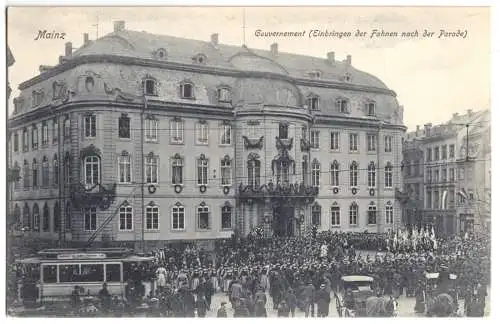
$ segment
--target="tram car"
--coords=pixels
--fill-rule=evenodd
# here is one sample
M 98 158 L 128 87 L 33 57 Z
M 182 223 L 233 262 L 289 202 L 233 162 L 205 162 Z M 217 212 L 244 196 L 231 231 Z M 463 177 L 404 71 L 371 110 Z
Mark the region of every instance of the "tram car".
M 131 249 L 115 248 L 92 250 L 66 249 L 48 249 L 39 251 L 36 257 L 16 260 L 19 270 L 18 290 L 19 298 L 24 301 L 29 299 L 36 303 L 48 300 L 66 299 L 70 297 L 75 287 L 79 287 L 81 295 L 94 296 L 98 295 L 105 282 L 110 295 L 124 296 L 127 282 L 132 274 L 134 269 L 144 263 L 153 262 L 154 258 L 137 255 Z

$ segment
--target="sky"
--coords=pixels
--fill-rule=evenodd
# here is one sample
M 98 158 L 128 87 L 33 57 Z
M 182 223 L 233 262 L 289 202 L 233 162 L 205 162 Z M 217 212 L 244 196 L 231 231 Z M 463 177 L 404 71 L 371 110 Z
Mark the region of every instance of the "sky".
M 8 79 L 13 90 L 9 103 L 12 111 L 12 99 L 18 95 L 17 87 L 21 83 L 39 74 L 39 65 L 57 65 L 59 55 L 63 55 L 65 43 L 71 41 L 76 49 L 82 45 L 84 33 L 89 33 L 91 39 L 110 33 L 116 20 L 125 20 L 127 29 L 209 41 L 211 33 L 219 33 L 219 43 L 238 45 L 245 43 L 250 48 L 268 49 L 272 43 L 279 43 L 279 51 L 327 58 L 326 52 L 334 51 L 337 60 L 344 60 L 347 54 L 352 56 L 352 66 L 376 76 L 397 93 L 399 104 L 404 106 L 404 121 L 410 131 L 428 122 L 435 124 L 444 123 L 456 112 L 465 113 L 468 109 L 477 110 L 490 109 L 491 88 L 490 9 L 486 7 L 344 7 L 253 7 L 244 9 L 240 7 L 33 7 L 9 7 L 7 18 L 7 42 L 17 62 L 9 69 Z M 312 29 L 354 33 L 358 30 L 368 32 L 365 37 L 321 38 L 297 37 L 256 37 L 254 31 L 308 31 Z M 418 31 L 418 37 L 370 37 L 373 29 L 399 33 Z M 56 39 L 34 40 L 40 29 L 66 33 L 66 40 Z M 466 37 L 438 37 L 442 30 L 467 32 Z M 423 37 L 424 30 L 436 33 L 431 37 Z

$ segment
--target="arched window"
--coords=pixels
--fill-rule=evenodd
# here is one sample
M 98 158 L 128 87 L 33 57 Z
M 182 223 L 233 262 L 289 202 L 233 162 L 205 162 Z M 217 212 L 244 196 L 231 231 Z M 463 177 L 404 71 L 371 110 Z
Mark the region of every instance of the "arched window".
M 131 137 L 131 121 L 130 117 L 126 114 L 121 114 L 121 115 L 118 119 L 118 134 L 119 138 L 124 139 L 130 139 Z
M 35 231 L 39 231 L 40 229 L 40 215 L 39 208 L 37 203 L 35 203 L 33 207 L 33 230 Z
M 22 223 L 23 221 L 23 227 L 27 228 L 31 230 L 31 226 L 32 222 L 31 216 L 30 209 L 27 203 L 26 202 L 23 208 L 23 218 Z
M 385 208 L 386 224 L 393 224 L 394 220 L 394 216 L 393 207 L 392 203 L 390 201 L 386 203 Z
M 49 185 L 49 164 L 48 160 L 46 156 L 44 156 L 42 160 L 42 187 L 48 187 Z
M 57 154 L 54 154 L 53 161 L 53 183 L 55 187 L 57 187 L 59 183 L 59 167 L 58 158 Z
M 350 205 L 349 212 L 349 224 L 352 226 L 357 226 L 358 224 L 358 205 L 354 202 Z
M 312 163 L 312 186 L 317 187 L 321 186 L 320 185 L 320 165 L 319 163 L 315 158 Z
M 338 112 L 343 113 L 348 113 L 349 111 L 348 104 L 348 100 L 346 99 L 341 98 L 336 100 L 336 107 Z
M 221 175 L 221 184 L 225 186 L 227 186 L 231 185 L 231 162 L 230 157 L 226 155 L 221 161 L 220 163 Z
M 119 211 L 119 230 L 122 231 L 128 231 L 133 229 L 133 213 L 132 206 L 130 206 L 128 202 L 124 202 L 120 208 Z
M 206 145 L 208 144 L 209 132 L 208 124 L 205 120 L 201 120 L 195 124 L 196 136 L 196 144 L 201 145 Z
M 375 116 L 375 102 L 373 101 L 369 101 L 365 103 L 365 110 L 367 115 L 370 116 Z
M 350 166 L 350 186 L 353 187 L 357 187 L 358 185 L 358 166 L 356 162 L 354 161 L 353 161 Z
M 334 226 L 340 226 L 340 208 L 336 202 L 334 202 L 331 207 L 330 209 L 331 215 L 331 225 Z
M 377 222 L 377 217 L 376 212 L 377 214 L 376 206 L 374 202 L 371 202 L 368 208 L 368 225 L 375 225 Z
M 69 184 L 71 181 L 71 158 L 68 152 L 67 152 L 64 159 L 64 179 L 66 184 Z
M 183 175 L 184 159 L 178 154 L 177 154 L 173 157 L 172 162 L 172 184 L 175 185 L 182 185 L 183 183 Z
M 182 119 L 178 118 L 173 118 L 175 119 L 170 120 L 170 140 L 172 144 L 181 144 L 183 143 L 184 131 L 184 123 Z
M 207 230 L 211 228 L 210 215 L 209 208 L 204 202 L 197 207 L 197 215 L 198 229 Z
M 337 187 L 339 186 L 340 169 L 338 161 L 337 162 L 336 160 L 332 162 L 330 166 L 330 175 L 331 185 Z
M 188 82 L 185 82 L 180 85 L 180 94 L 181 98 L 188 99 L 193 99 L 194 97 L 194 87 L 192 83 Z
M 38 181 L 39 176 L 38 173 L 38 165 L 36 159 L 33 159 L 32 166 L 32 180 L 33 188 L 37 188 L 39 184 Z
M 37 129 L 36 125 L 33 125 L 32 130 L 32 138 L 31 136 L 32 142 L 32 146 L 33 150 L 39 149 L 38 148 L 38 127 Z
M 249 159 L 247 162 L 247 167 L 248 185 L 252 187 L 252 188 L 256 188 L 260 186 L 260 171 L 261 163 L 257 156 L 253 157 L 249 157 Z
M 202 185 L 208 185 L 208 159 L 202 154 L 197 160 L 197 184 L 201 186 Z
M 159 230 L 159 208 L 154 202 L 150 202 L 146 208 L 146 230 Z
M 289 168 L 290 166 L 288 162 L 289 161 L 283 160 L 277 162 L 277 164 L 276 183 L 285 184 L 289 183 Z
M 321 206 L 317 203 L 312 206 L 312 225 L 319 226 L 321 225 Z
M 65 228 L 66 230 L 70 230 L 72 226 L 72 221 L 71 206 L 70 202 L 68 202 L 66 203 L 65 212 Z
M 376 186 L 376 167 L 373 161 L 371 161 L 368 166 L 368 187 L 371 188 L 375 188 Z
M 172 209 L 172 229 L 177 230 L 184 230 L 185 228 L 185 209 L 183 205 L 179 203 L 177 203 Z
M 221 102 L 231 102 L 231 90 L 228 88 L 225 87 L 217 89 L 217 93 L 218 101 Z
M 54 206 L 53 215 L 54 215 L 53 220 L 53 229 L 54 233 L 58 233 L 60 231 L 61 225 L 61 211 L 60 206 L 58 202 L 56 202 Z
M 43 222 L 42 227 L 44 232 L 49 232 L 50 230 L 50 215 L 49 208 L 47 205 L 47 203 L 46 202 L 43 208 Z
M 222 230 L 227 230 L 232 229 L 232 208 L 230 204 L 228 203 L 227 203 L 222 207 L 221 212 L 221 222 Z
M 306 105 L 307 105 L 308 108 L 312 110 L 319 110 L 320 107 L 319 102 L 320 101 L 319 96 L 315 95 L 316 94 L 312 94 L 308 96 Z
M 25 190 L 29 189 L 30 185 L 30 168 L 27 160 L 24 160 L 23 169 L 23 186 Z
M 389 162 L 388 162 L 385 167 L 385 187 L 388 188 L 392 188 L 393 184 L 393 167 L 391 163 Z
M 143 80 L 143 90 L 145 95 L 150 96 L 157 96 L 157 83 L 155 79 L 151 78 L 147 78 Z
M 84 172 L 85 186 L 88 188 L 94 187 L 96 185 L 100 182 L 100 160 L 99 156 L 95 155 L 90 155 L 92 156 L 86 156 L 84 159 Z
M 131 181 L 131 157 L 129 153 L 125 151 L 124 150 L 118 158 L 119 181 L 121 183 L 130 183 Z

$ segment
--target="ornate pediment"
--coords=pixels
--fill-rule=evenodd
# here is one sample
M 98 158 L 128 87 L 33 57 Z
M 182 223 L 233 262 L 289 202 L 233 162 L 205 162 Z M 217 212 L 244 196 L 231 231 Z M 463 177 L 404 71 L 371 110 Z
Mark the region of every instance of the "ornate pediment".
M 92 144 L 80 150 L 80 159 L 84 159 L 87 156 L 101 156 L 101 151 Z
M 73 206 L 77 209 L 82 209 L 87 207 L 96 206 L 103 210 L 107 210 L 114 202 L 116 198 L 116 183 L 106 186 L 106 187 L 100 184 L 96 184 L 93 188 L 86 188 L 83 184 L 79 183 L 72 186 L 71 191 L 71 198 Z
M 264 136 L 262 136 L 258 139 L 249 139 L 249 138 L 245 136 L 241 136 L 243 137 L 245 149 L 262 149 L 263 146 Z
M 296 173 L 295 161 L 289 157 L 287 149 L 283 149 L 280 155 L 276 157 L 276 158 L 272 160 L 272 166 L 271 164 L 273 176 L 275 174 L 275 170 L 280 166 L 282 166 L 288 168 L 292 167 L 292 174 Z
M 276 137 L 276 148 L 281 151 L 284 150 L 291 150 L 293 146 L 293 138 L 287 139 L 281 139 L 278 137 Z
M 129 102 L 134 100 L 138 97 L 131 94 L 123 92 L 121 89 L 117 88 L 111 88 L 106 84 L 108 83 L 104 82 L 104 89 L 105 93 L 109 95 L 114 96 L 116 101 L 125 101 Z

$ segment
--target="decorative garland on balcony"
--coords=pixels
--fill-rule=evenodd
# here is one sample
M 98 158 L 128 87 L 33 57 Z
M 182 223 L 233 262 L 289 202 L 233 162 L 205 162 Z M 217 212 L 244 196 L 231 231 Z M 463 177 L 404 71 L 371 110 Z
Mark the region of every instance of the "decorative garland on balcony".
M 275 184 L 271 182 L 267 184 L 262 185 L 259 187 L 255 187 L 248 185 L 243 185 L 243 183 L 240 183 L 239 190 L 240 197 L 247 198 L 262 198 L 272 196 L 270 197 L 283 198 L 313 198 L 317 196 L 318 192 L 318 188 L 311 186 L 307 186 L 302 183 L 288 184 Z
M 276 137 L 276 148 L 281 151 L 282 150 L 291 150 L 293 146 L 293 138 L 287 139 L 281 139 L 278 137 Z
M 300 147 L 302 152 L 306 152 L 310 151 L 311 146 L 310 142 L 302 138 L 301 140 L 300 138 Z
M 111 184 L 107 188 L 100 184 L 97 184 L 93 187 L 87 190 L 84 185 L 79 183 L 72 186 L 71 194 L 71 198 L 73 205 L 76 209 L 80 209 L 92 206 L 98 207 L 102 210 L 107 210 L 114 202 L 116 198 L 116 183 Z
M 264 136 L 261 136 L 258 140 L 254 139 L 249 139 L 249 138 L 245 136 L 241 136 L 243 137 L 245 149 L 262 149 L 263 146 Z

